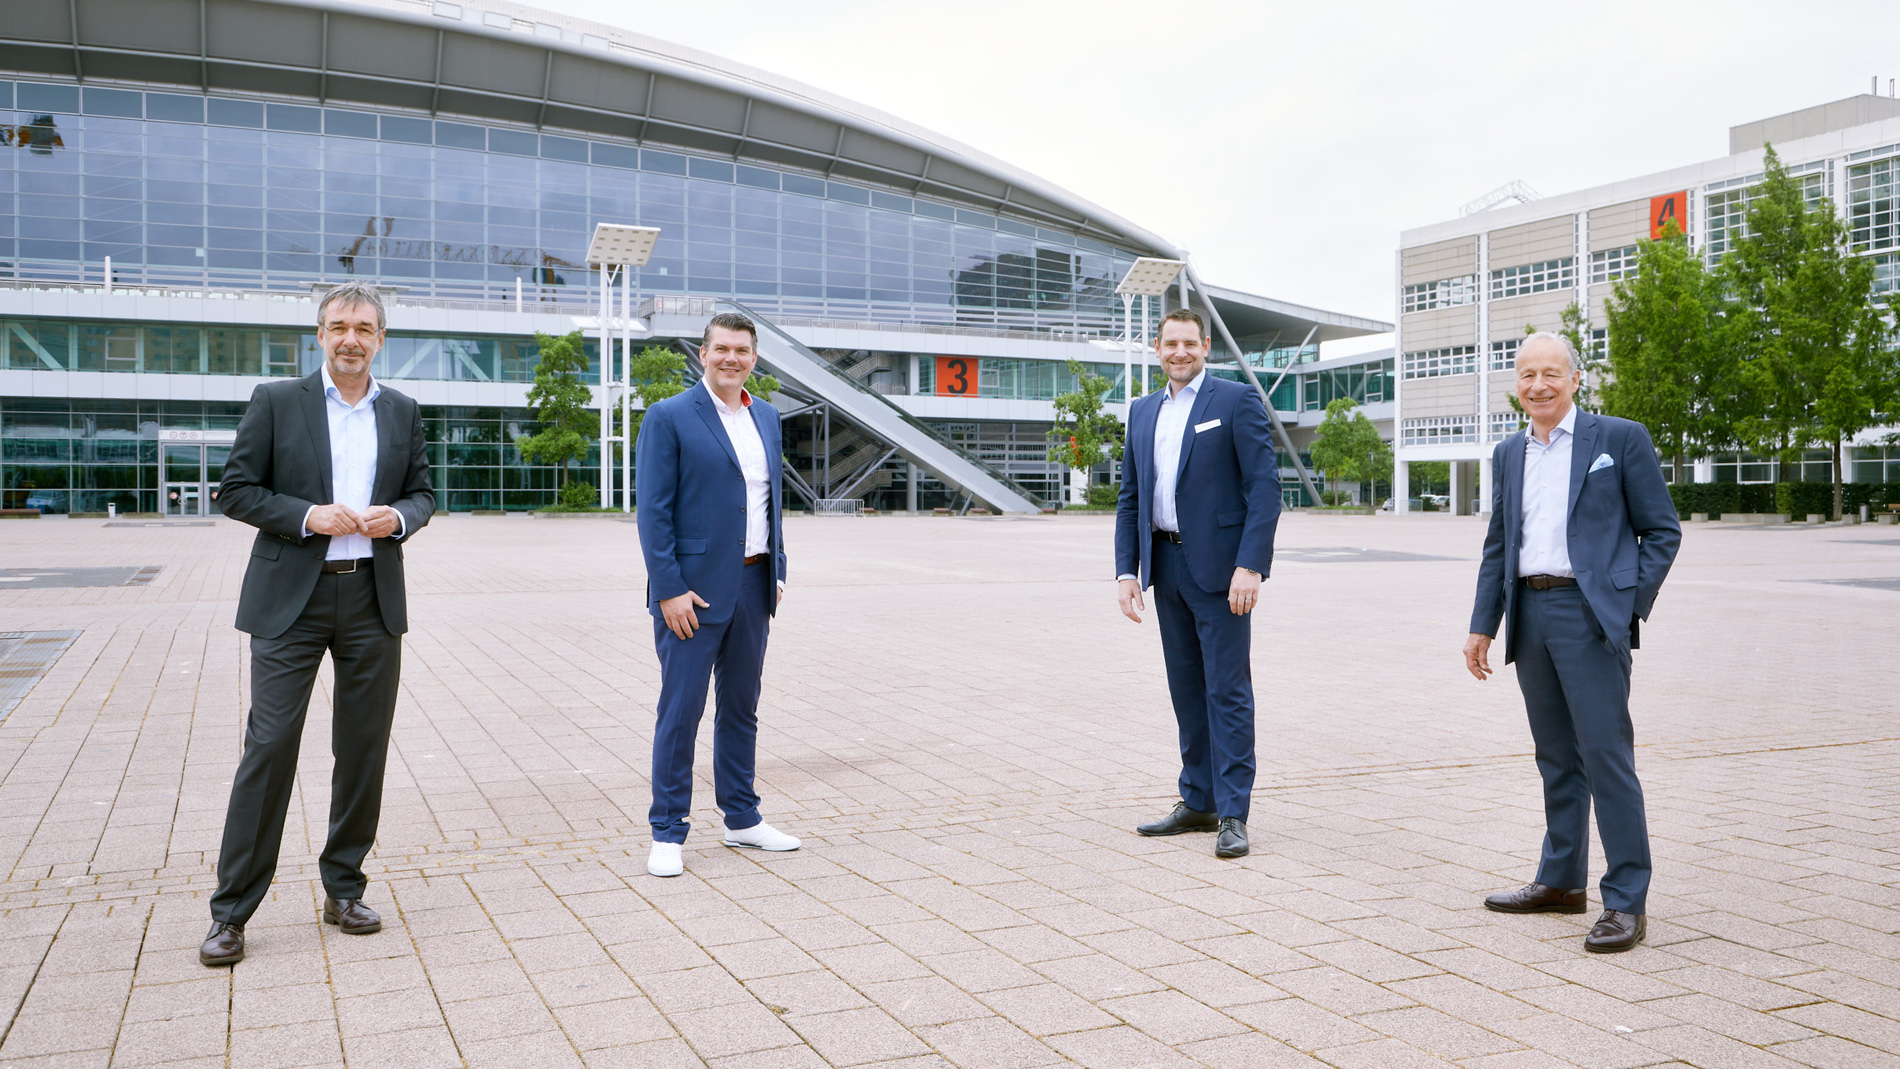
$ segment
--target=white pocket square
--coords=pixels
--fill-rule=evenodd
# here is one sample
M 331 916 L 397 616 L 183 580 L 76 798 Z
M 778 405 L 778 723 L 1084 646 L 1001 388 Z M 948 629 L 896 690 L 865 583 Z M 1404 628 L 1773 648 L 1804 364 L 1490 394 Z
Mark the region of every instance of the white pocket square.
M 1599 455 L 1594 461 L 1586 474 L 1591 473 L 1606 468 L 1612 467 L 1614 463 L 1613 459 L 1606 453 Z
M 1218 427 L 1221 423 L 1220 419 L 1215 418 L 1196 425 L 1194 429 L 1196 433 L 1204 432 Z

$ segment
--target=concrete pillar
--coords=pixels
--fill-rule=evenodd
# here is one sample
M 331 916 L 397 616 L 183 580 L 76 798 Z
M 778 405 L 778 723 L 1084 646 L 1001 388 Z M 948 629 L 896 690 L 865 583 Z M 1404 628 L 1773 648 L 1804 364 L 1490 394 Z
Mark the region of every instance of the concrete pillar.
M 907 474 L 906 507 L 907 511 L 914 512 L 918 511 L 918 488 L 919 470 L 916 464 L 907 462 Z M 913 355 L 913 369 L 915 365 L 915 356 Z
M 1477 512 L 1482 515 L 1491 512 L 1494 491 L 1493 482 L 1494 474 L 1492 460 L 1488 456 L 1478 460 L 1478 505 Z
M 1394 464 L 1394 477 L 1393 492 L 1394 514 L 1404 514 L 1409 512 L 1409 461 L 1396 460 Z

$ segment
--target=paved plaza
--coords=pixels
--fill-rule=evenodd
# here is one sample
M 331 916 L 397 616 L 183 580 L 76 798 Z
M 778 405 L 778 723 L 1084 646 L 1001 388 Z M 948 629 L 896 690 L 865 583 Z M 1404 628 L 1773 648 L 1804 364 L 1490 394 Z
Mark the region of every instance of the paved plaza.
M 1532 876 L 1542 827 L 1537 775 L 1512 669 L 1480 685 L 1461 666 L 1482 521 L 1448 516 L 1286 517 L 1253 639 L 1261 756 L 1247 859 L 1217 861 L 1208 834 L 1144 840 L 1130 828 L 1170 807 L 1178 761 L 1154 621 L 1134 626 L 1115 612 L 1109 517 L 837 519 L 788 521 L 790 582 L 767 660 L 758 774 L 766 819 L 805 840 L 787 855 L 720 847 L 705 730 L 684 877 L 646 876 L 649 738 L 659 681 L 635 527 L 620 521 L 441 516 L 407 545 L 411 617 L 380 840 L 367 865 L 382 933 L 349 937 L 321 924 L 315 863 L 328 809 L 328 669 L 311 713 L 278 883 L 248 929 L 248 959 L 217 971 L 197 963 L 228 786 L 240 748 L 248 679 L 245 639 L 231 625 L 252 531 L 234 523 L 165 527 L 60 518 L 0 522 L 0 647 L 29 650 L 24 633 L 78 633 L 0 723 L 0 1065 L 17 1066 L 685 1067 L 1337 1067 L 1345 1069 L 1900 1067 L 1900 528 L 1691 526 L 1636 657 L 1634 712 L 1656 862 L 1647 944 L 1619 957 L 1585 955 L 1586 916 L 1490 914 L 1479 898 Z M 33 672 L 0 648 L 0 686 Z

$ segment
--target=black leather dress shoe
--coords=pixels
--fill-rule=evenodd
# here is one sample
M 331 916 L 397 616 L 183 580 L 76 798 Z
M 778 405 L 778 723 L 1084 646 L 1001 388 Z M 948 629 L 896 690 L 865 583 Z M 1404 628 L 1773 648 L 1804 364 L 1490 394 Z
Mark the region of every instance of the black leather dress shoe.
M 1215 829 L 1218 823 L 1216 815 L 1193 810 L 1184 802 L 1177 802 L 1170 814 L 1156 821 L 1140 825 L 1136 829 L 1139 834 L 1146 836 L 1166 836 L 1195 831 L 1210 831 Z
M 369 934 L 379 931 L 382 925 L 380 917 L 375 911 L 364 905 L 360 899 L 336 899 L 326 897 L 323 909 L 323 922 L 337 925 L 344 934 Z
M 1490 910 L 1512 913 L 1553 912 L 1569 914 L 1581 914 L 1587 910 L 1587 889 L 1559 889 L 1536 883 L 1531 883 L 1517 890 L 1496 893 L 1484 898 L 1484 906 Z
M 1233 858 L 1245 856 L 1249 853 L 1249 845 L 1245 823 L 1237 818 L 1220 818 L 1215 853 L 1218 858 Z
M 243 926 L 214 921 L 200 949 L 200 960 L 203 965 L 211 967 L 233 965 L 241 961 L 245 955 Z
M 1606 909 L 1586 937 L 1584 943 L 1586 951 L 1597 953 L 1617 953 L 1630 950 L 1643 941 L 1646 934 L 1646 915 Z

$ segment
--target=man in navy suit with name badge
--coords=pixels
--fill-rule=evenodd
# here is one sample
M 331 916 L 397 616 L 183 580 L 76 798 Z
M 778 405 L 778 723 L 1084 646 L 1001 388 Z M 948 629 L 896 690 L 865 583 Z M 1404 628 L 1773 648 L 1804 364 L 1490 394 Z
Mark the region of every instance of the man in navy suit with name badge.
M 780 509 L 781 420 L 775 408 L 743 388 L 757 362 L 757 330 L 750 318 L 733 312 L 713 316 L 701 341 L 701 384 L 652 406 L 643 417 L 636 446 L 637 525 L 648 575 L 648 598 L 662 678 L 653 746 L 651 825 L 654 833 L 647 869 L 654 876 L 678 876 L 683 870 L 681 849 L 689 829 L 695 744 L 710 681 L 715 683 L 714 792 L 726 826 L 724 845 L 778 851 L 796 850 L 800 841 L 763 822 L 754 785 L 758 702 L 770 620 L 783 594 L 786 567 Z
M 1515 661 L 1543 782 L 1547 830 L 1534 883 L 1485 898 L 1486 907 L 1495 911 L 1585 913 L 1587 906 L 1588 823 L 1593 802 L 1607 865 L 1600 886 L 1604 911 L 1585 938 L 1585 950 L 1600 953 L 1628 951 L 1643 940 L 1651 861 L 1641 785 L 1636 777 L 1629 695 L 1633 648 L 1681 542 L 1680 524 L 1649 435 L 1641 423 L 1579 411 L 1572 401 L 1581 381 L 1574 350 L 1564 337 L 1546 332 L 1528 336 L 1518 349 L 1515 392 L 1531 424 L 1499 444 L 1494 451 L 1493 505 L 1464 656 L 1467 669 L 1481 681 L 1491 672 L 1487 654 L 1501 620 L 1506 623 L 1506 664 Z
M 1151 585 L 1182 757 L 1178 802 L 1169 815 L 1135 829 L 1151 836 L 1218 830 L 1215 854 L 1226 859 L 1249 853 L 1246 824 L 1256 768 L 1254 706 L 1250 661 L 1251 616 L 1270 565 L 1282 498 L 1268 415 L 1257 390 L 1206 374 L 1209 340 L 1202 318 L 1182 308 L 1163 317 L 1155 344 L 1167 380 L 1165 388 L 1132 402 L 1114 534 L 1120 611 L 1139 624 L 1145 606 L 1141 590 Z

